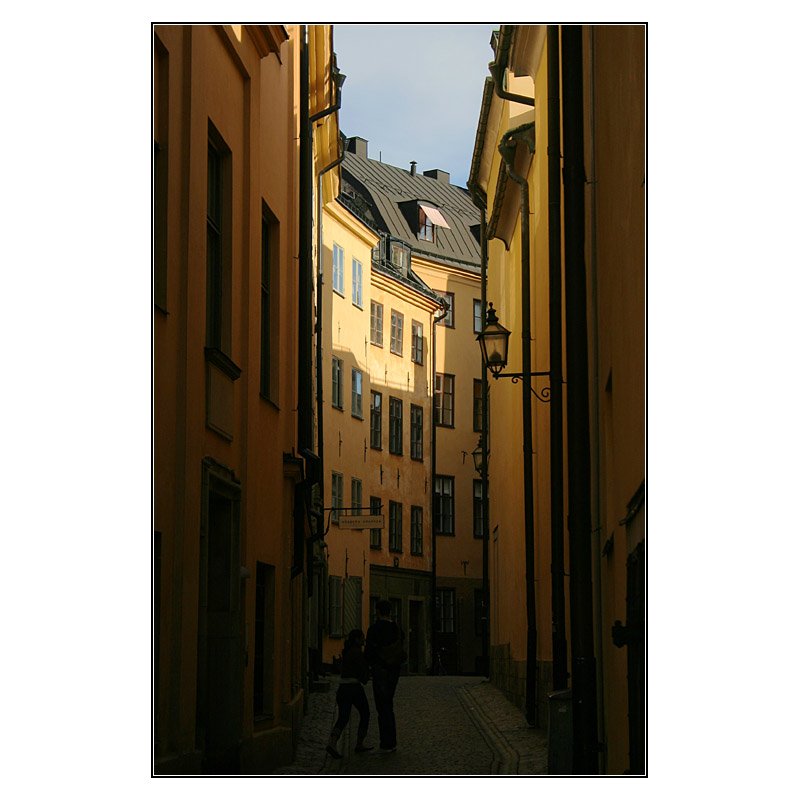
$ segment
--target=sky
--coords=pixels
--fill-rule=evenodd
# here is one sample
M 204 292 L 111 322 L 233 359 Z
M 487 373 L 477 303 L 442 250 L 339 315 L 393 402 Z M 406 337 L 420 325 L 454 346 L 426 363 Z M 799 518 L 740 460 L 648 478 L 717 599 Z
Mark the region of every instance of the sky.
M 406 169 L 415 159 L 419 173 L 431 169 L 441 169 L 450 173 L 451 183 L 466 187 L 474 145 L 485 78 L 489 76 L 488 63 L 494 59 L 490 43 L 491 31 L 500 27 L 492 24 L 334 24 L 334 43 L 339 69 L 347 75 L 343 89 L 340 128 L 347 137 L 358 136 L 368 140 L 368 157 Z

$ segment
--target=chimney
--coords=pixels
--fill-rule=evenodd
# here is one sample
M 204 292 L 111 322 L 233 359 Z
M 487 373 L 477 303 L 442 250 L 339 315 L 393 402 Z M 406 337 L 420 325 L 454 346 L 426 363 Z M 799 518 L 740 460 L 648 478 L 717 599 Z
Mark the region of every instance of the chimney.
M 410 164 L 410 173 L 411 177 L 416 176 L 417 172 L 416 168 L 417 162 L 415 161 L 411 161 Z
M 448 184 L 450 183 L 450 174 L 445 171 L 437 169 L 427 170 L 423 172 L 424 176 L 431 178 L 443 183 Z
M 367 158 L 368 140 L 358 137 L 350 137 L 347 141 L 347 150 L 357 155 L 366 159 Z

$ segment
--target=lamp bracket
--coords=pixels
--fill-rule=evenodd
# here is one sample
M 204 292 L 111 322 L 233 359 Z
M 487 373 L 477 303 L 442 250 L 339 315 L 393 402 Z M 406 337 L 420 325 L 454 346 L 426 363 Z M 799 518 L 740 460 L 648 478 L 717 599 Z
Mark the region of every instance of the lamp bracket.
M 520 373 L 508 373 L 494 374 L 493 378 L 510 378 L 513 384 L 519 383 L 521 379 L 527 376 L 534 377 L 550 377 L 550 371 L 542 372 Z M 550 402 L 550 397 L 551 391 L 550 386 L 543 387 L 540 394 L 531 385 L 531 391 L 540 401 L 545 403 Z

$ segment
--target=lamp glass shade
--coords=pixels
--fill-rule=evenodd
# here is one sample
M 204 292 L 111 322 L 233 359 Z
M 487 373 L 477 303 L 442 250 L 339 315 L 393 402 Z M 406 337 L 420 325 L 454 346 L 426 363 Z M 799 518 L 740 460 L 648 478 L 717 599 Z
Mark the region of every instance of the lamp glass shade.
M 493 375 L 498 375 L 507 364 L 508 360 L 508 343 L 510 332 L 499 323 L 496 313 L 490 303 L 485 326 L 482 331 L 477 337 L 481 349 L 484 362 Z
M 483 447 L 482 436 L 479 440 L 478 444 L 471 454 L 473 458 L 475 469 L 478 474 L 482 474 L 483 470 Z

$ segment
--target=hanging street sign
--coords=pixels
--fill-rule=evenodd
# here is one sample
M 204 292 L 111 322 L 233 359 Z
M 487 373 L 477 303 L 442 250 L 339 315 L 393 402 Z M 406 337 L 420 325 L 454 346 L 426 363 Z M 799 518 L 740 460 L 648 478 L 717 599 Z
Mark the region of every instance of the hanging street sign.
M 338 521 L 340 529 L 375 529 L 384 527 L 384 515 L 380 514 L 378 515 L 356 515 L 346 516 L 340 515 Z

